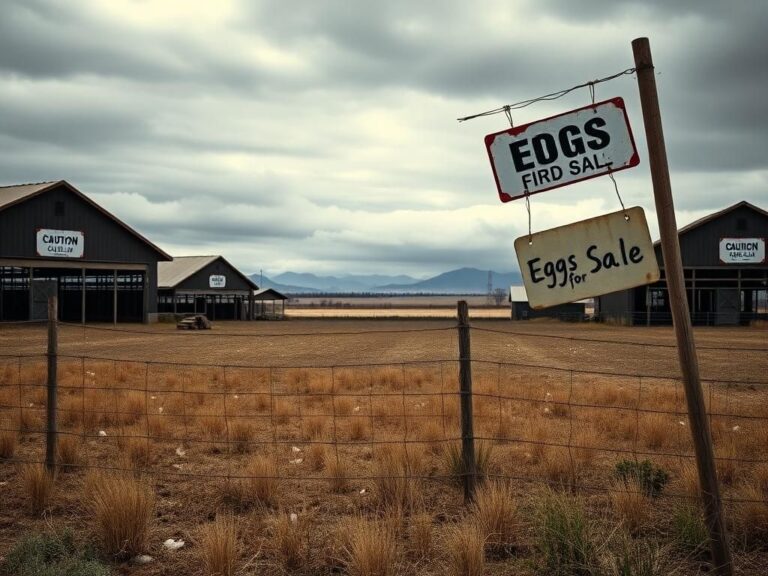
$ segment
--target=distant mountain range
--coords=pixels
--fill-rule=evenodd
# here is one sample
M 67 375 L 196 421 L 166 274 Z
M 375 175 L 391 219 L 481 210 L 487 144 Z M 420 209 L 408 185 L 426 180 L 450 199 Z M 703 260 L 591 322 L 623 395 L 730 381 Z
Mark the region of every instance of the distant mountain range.
M 422 281 L 406 275 L 368 275 L 322 276 L 306 273 L 285 272 L 272 278 L 255 274 L 249 277 L 261 288 L 272 288 L 285 294 L 382 293 L 482 294 L 487 293 L 488 277 L 488 270 L 481 270 L 474 268 L 462 268 L 446 272 Z M 502 273 L 491 271 L 493 288 L 502 288 L 506 290 L 510 285 L 523 283 L 519 272 Z

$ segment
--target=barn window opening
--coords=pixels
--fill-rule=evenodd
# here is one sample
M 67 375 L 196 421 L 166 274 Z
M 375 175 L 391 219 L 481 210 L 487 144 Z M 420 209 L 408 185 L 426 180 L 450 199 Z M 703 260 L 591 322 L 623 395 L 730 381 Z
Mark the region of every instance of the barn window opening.
M 56 216 L 60 216 L 64 215 L 65 210 L 65 206 L 63 201 L 56 201 L 54 205 L 54 213 Z

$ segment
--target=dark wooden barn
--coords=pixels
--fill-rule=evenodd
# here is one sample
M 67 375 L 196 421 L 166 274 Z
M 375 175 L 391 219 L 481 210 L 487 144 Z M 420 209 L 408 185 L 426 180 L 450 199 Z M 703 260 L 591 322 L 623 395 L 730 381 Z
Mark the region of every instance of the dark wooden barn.
M 253 292 L 258 289 L 257 285 L 222 257 L 214 255 L 177 257 L 171 261 L 158 263 L 158 309 L 160 313 L 193 314 L 203 314 L 212 320 L 238 320 L 253 319 Z
M 539 318 L 550 318 L 568 321 L 581 321 L 585 319 L 586 309 L 586 302 L 577 302 L 561 304 L 538 310 L 531 308 L 528 301 L 527 295 L 523 286 L 510 286 L 509 299 L 511 310 L 511 320 L 529 320 Z
M 67 182 L 61 181 L 0 187 L 0 322 L 47 318 L 47 291 L 52 288 L 58 292 L 59 320 L 71 322 L 146 322 L 157 307 L 157 262 L 172 259 L 167 254 Z
M 768 237 L 768 211 L 743 201 L 700 219 L 682 228 L 678 231 L 687 295 L 693 325 L 726 325 L 749 324 L 757 320 L 768 320 L 768 262 L 766 258 L 766 241 Z M 656 241 L 655 250 L 662 278 L 654 284 L 600 296 L 598 304 L 599 317 L 604 321 L 632 325 L 671 324 L 671 315 L 660 243 Z

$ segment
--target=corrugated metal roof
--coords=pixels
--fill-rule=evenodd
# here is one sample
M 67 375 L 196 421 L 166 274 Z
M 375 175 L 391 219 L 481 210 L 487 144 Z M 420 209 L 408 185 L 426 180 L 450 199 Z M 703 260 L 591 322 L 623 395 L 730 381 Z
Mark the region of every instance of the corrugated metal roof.
M 158 289 L 165 289 L 172 288 L 220 257 L 216 255 L 211 256 L 193 256 L 175 257 L 172 261 L 166 262 L 158 262 Z
M 62 181 L 50 181 L 48 182 L 33 183 L 5 186 L 0 186 L 0 208 L 13 204 L 27 197 L 39 193 Z

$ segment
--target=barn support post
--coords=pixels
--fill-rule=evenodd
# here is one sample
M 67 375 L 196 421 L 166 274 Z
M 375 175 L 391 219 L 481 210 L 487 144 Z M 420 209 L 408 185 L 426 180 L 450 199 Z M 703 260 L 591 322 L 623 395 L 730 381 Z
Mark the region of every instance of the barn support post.
M 46 451 L 45 464 L 48 471 L 51 475 L 55 474 L 56 468 L 57 436 L 57 363 L 58 341 L 58 300 L 56 292 L 48 294 L 48 335 L 47 358 L 47 398 L 46 413 L 47 417 L 46 436 Z
M 649 160 L 670 304 L 688 410 L 688 416 L 694 444 L 699 478 L 715 573 L 719 576 L 732 576 L 732 562 L 727 535 L 721 512 L 721 500 L 715 466 L 713 444 L 700 379 L 698 362 L 687 298 L 670 180 L 652 57 L 648 38 L 638 38 L 632 41 L 632 45 L 648 148 Z
M 462 451 L 461 452 L 463 476 L 464 498 L 465 503 L 471 502 L 474 496 L 477 479 L 476 463 L 474 445 L 473 420 L 472 380 L 471 367 L 470 330 L 467 301 L 457 301 L 458 322 L 459 372 Z
M 118 311 L 117 308 L 118 304 L 117 283 L 117 275 L 118 271 L 113 269 L 113 325 L 117 325 L 117 315 Z
M 86 269 L 82 267 L 81 282 L 81 322 L 84 326 L 86 323 Z

